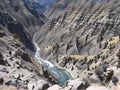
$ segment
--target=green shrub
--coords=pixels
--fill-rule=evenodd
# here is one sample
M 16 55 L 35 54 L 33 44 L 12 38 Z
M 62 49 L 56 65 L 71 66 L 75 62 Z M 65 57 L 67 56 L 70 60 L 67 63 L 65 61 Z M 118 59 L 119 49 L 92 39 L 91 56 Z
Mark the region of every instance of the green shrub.
M 12 35 L 14 39 L 20 40 L 20 36 L 18 34 L 14 33 Z

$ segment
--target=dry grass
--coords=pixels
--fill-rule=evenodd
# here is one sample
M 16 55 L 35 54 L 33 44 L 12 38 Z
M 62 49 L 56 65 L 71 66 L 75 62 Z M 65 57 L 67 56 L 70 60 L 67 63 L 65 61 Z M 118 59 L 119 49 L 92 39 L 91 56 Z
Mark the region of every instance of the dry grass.
M 73 58 L 77 60 L 81 60 L 85 58 L 85 56 L 88 60 L 93 59 L 94 59 L 94 56 L 88 56 L 76 55 L 68 55 L 64 57 L 68 57 Z
M 110 51 L 109 47 L 110 49 L 110 45 L 117 44 L 120 40 L 119 41 L 119 36 L 115 37 L 112 37 L 111 40 L 107 40 L 108 42 L 107 48 L 102 50 L 101 53 L 102 56 L 106 54 L 106 53 Z

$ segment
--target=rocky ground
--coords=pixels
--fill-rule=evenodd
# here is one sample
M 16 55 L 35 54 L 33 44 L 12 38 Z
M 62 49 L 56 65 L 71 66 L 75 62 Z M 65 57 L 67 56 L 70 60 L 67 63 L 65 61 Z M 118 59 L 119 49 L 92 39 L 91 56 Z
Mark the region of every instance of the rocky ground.
M 0 1 L 0 90 L 28 90 L 30 87 L 34 88 L 28 84 L 36 81 L 43 80 L 43 76 L 42 67 L 34 61 L 34 53 L 35 49 L 33 44 L 32 42 L 32 38 L 33 36 L 39 28 L 43 25 L 45 21 L 45 20 L 43 16 L 41 20 L 41 16 L 37 17 L 35 14 L 35 11 L 37 15 L 41 15 L 43 13 L 36 12 L 38 11 L 36 10 L 41 8 L 38 3 L 37 9 L 33 6 L 37 3 L 25 3 L 23 0 L 7 0 L 3 1 Z M 32 12 L 32 8 L 35 8 L 33 11 Z
M 12 36 L 13 35 L 4 31 L 6 30 L 0 30 L 0 85 L 14 86 L 19 90 L 23 89 L 24 90 L 28 90 L 28 83 L 38 80 L 42 78 L 41 74 L 42 74 L 40 67 L 38 68 L 34 62 L 33 63 L 34 58 L 31 57 L 25 49 L 25 46 L 17 39 Z M 7 90 L 5 88 L 4 90 Z M 2 88 L 2 86 L 0 87 L 1 88 Z M 2 90 L 4 89 L 0 89 L 1 90 Z M 12 90 L 14 89 L 9 89 Z M 11 86 L 10 88 L 12 88 Z

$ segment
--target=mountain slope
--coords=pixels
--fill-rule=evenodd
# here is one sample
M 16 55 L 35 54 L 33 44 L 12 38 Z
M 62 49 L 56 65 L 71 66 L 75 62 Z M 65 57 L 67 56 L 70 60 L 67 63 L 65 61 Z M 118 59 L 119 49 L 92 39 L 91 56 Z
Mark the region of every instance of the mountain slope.
M 65 68 L 73 74 L 73 78 L 77 78 L 78 77 L 82 78 L 89 77 L 93 78 L 94 77 L 96 68 L 100 68 L 103 63 L 103 67 L 107 62 L 108 67 L 114 67 L 119 66 L 119 60 L 116 55 L 118 51 L 120 43 L 120 37 L 119 39 L 120 29 L 120 18 L 119 20 L 120 12 L 120 1 L 118 0 L 88 0 L 90 1 L 84 0 L 67 0 L 69 1 L 64 0 L 60 0 L 60 1 L 55 3 L 52 8 L 51 8 L 47 10 L 49 11 L 45 12 L 45 15 L 51 18 L 52 20 L 47 23 L 40 29 L 39 33 L 37 33 L 36 37 L 36 41 L 39 45 L 42 50 L 41 49 L 41 54 L 43 58 L 47 59 L 56 64 L 61 66 L 61 67 Z M 102 83 L 106 82 L 104 78 L 103 80 L 97 81 L 95 82 L 97 83 L 101 82 Z M 115 73 L 113 74 L 116 75 L 116 71 L 120 71 L 119 70 L 113 70 L 113 68 L 111 68 Z M 102 74 L 100 77 L 98 75 L 98 79 L 101 79 Z M 93 76 L 90 76 L 91 72 Z
M 52 48 L 54 45 L 54 43 L 56 43 L 60 44 L 60 47 L 66 48 L 66 51 L 62 53 L 70 55 L 68 54 L 72 53 L 72 49 L 73 50 L 73 54 L 90 55 L 95 55 L 103 49 L 104 47 L 103 48 L 104 43 L 106 43 L 108 39 L 113 38 L 111 37 L 119 35 L 120 31 L 118 30 L 120 29 L 119 26 L 119 1 L 114 1 L 101 3 L 95 2 L 97 3 L 92 6 L 91 7 L 92 0 L 86 3 L 86 2 L 81 3 L 83 2 L 80 0 L 73 4 L 75 8 L 76 5 L 78 7 L 73 10 L 71 10 L 71 8 L 66 7 L 65 10 L 63 10 L 64 13 L 59 15 L 58 17 L 53 19 L 42 27 L 38 34 L 38 38 L 37 36 L 36 38 L 41 46 L 42 47 L 49 46 L 53 44 Z M 70 6 L 72 7 L 71 4 Z M 42 39 L 37 39 L 40 38 Z M 79 4 L 79 8 L 78 6 Z M 68 5 L 69 7 L 69 4 Z
M 27 3 L 24 2 L 24 0 L 4 0 L 6 1 L 2 0 L 4 1 L 0 1 L 0 18 L 1 16 L 0 20 L 1 28 L 7 27 L 8 29 L 11 33 L 15 33 L 19 35 L 21 37 L 21 41 L 25 44 L 27 48 L 32 49 L 30 50 L 34 51 L 34 48 L 32 44 L 31 40 L 35 32 L 40 29 L 41 26 L 46 22 L 46 18 L 44 16 L 41 12 L 41 10 L 42 10 L 40 5 L 36 3 L 31 2 Z
M 9 32 L 8 31 L 5 27 L 4 29 L 0 29 L 0 90 L 19 90 L 23 89 L 21 90 L 28 90 L 28 83 L 33 82 L 37 80 L 43 79 L 42 78 L 42 70 L 40 65 L 38 69 L 38 67 L 37 64 L 33 63 L 34 61 L 35 63 L 34 59 L 31 54 L 27 52 L 26 48 L 19 40 L 15 34 L 13 35 Z M 8 88 L 8 89 L 7 88 L 7 86 L 14 86 L 14 89 L 13 89 L 9 87 Z
M 41 65 L 34 59 L 35 49 L 34 45 L 33 44 L 32 39 L 34 35 L 41 27 L 47 20 L 43 14 L 42 10 L 43 8 L 36 2 L 24 2 L 24 0 L 1 0 L 0 3 L 0 90 L 32 90 L 43 89 L 41 90 L 48 88 L 50 84 L 48 80 L 44 76 L 43 69 Z M 45 87 L 42 86 L 46 85 L 45 86 Z M 37 85 L 35 84 L 38 83 Z M 40 82 L 40 86 L 39 84 Z

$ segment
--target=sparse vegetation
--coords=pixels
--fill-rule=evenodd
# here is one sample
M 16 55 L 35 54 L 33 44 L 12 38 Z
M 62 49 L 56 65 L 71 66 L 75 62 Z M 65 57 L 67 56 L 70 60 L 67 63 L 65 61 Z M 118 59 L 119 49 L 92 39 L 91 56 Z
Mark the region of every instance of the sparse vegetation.
M 19 35 L 15 33 L 12 34 L 12 35 L 15 40 L 20 40 L 21 39 Z

